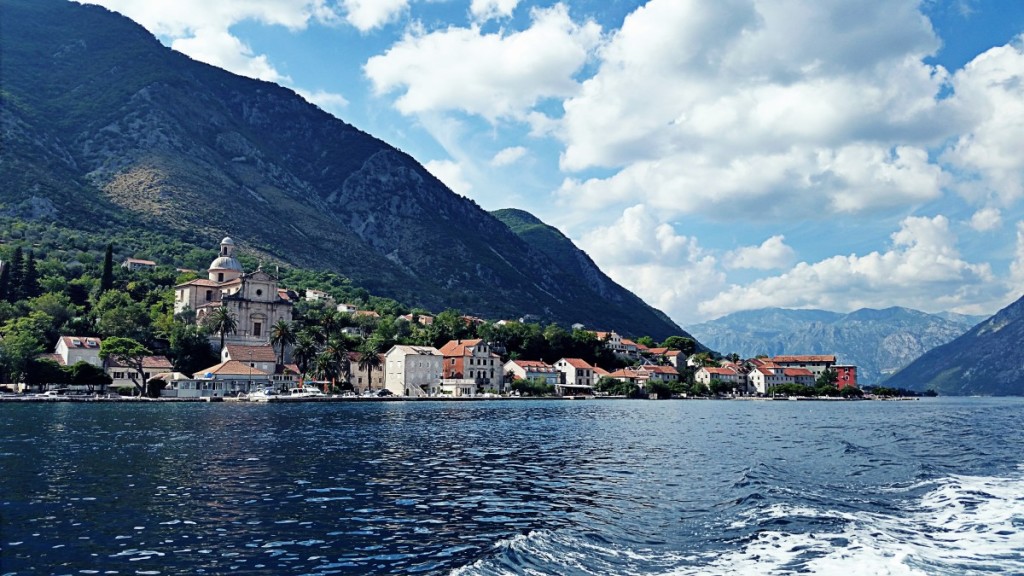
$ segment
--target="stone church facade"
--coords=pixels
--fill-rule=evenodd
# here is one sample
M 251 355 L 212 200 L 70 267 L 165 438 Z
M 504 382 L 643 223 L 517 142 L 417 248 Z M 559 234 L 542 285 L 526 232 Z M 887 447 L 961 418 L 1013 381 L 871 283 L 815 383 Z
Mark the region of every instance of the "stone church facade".
M 279 294 L 277 278 L 259 269 L 247 274 L 234 256 L 236 246 L 232 238 L 225 238 L 221 241 L 219 255 L 210 265 L 207 279 L 198 279 L 177 285 L 175 289 L 175 314 L 192 309 L 196 314 L 196 322 L 201 324 L 205 318 L 217 308 L 225 306 L 237 322 L 236 331 L 225 335 L 225 344 L 254 345 L 267 345 L 270 341 L 270 327 L 280 320 L 292 322 L 292 303 Z M 217 335 L 211 335 L 211 342 L 218 347 L 221 337 Z

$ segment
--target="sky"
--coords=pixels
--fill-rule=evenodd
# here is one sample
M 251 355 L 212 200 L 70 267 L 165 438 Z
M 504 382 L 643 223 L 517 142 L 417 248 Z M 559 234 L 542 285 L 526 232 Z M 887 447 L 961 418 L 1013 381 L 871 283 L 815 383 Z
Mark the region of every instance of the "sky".
M 989 315 L 1024 295 L 1024 0 L 365 0 L 89 0 L 134 19 L 173 49 L 228 71 L 285 85 L 322 109 L 410 154 L 452 189 L 487 209 L 523 208 L 563 232 L 613 278 L 685 327 L 733 312 L 766 307 L 813 308 L 837 311 L 902 306 L 927 311 Z

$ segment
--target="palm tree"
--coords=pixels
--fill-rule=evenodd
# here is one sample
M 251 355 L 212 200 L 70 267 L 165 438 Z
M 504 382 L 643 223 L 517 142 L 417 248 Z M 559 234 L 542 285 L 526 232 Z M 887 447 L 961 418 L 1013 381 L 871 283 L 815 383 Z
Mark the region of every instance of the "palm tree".
M 270 338 L 272 346 L 280 346 L 279 364 L 284 365 L 285 347 L 296 343 L 296 336 L 292 328 L 292 324 L 281 318 L 271 327 Z
M 378 338 L 371 338 L 364 341 L 363 345 L 359 347 L 360 357 L 358 364 L 358 368 L 367 373 L 367 388 L 372 390 L 372 379 L 373 371 L 381 368 L 383 364 L 379 355 L 383 352 L 384 341 Z
M 293 352 L 293 359 L 300 371 L 300 381 L 303 381 L 307 372 L 314 366 L 313 362 L 317 355 L 317 346 L 315 341 L 311 335 L 304 331 L 300 331 L 296 337 L 296 343 Z
M 223 305 L 216 308 L 204 318 L 203 324 L 207 329 L 220 335 L 220 350 L 223 351 L 226 333 L 235 333 L 237 326 L 237 321 L 234 315 Z
M 317 357 L 317 364 L 318 368 L 322 366 L 327 369 L 327 373 L 322 373 L 323 376 L 330 377 L 332 388 L 336 387 L 336 383 L 338 376 L 343 376 L 347 382 L 349 378 L 350 366 L 348 355 L 348 350 L 347 343 L 343 337 L 339 336 L 330 338 Z

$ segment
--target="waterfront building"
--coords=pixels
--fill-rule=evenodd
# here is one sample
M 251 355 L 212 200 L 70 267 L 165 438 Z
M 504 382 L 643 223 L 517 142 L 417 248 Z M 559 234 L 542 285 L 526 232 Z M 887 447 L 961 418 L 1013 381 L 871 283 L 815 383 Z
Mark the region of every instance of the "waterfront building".
M 521 360 L 510 360 L 503 365 L 503 372 L 506 374 L 511 374 L 513 380 L 538 380 L 553 386 L 559 383 L 561 372 L 553 366 L 541 361 Z
M 835 365 L 834 368 L 837 373 L 837 384 L 839 391 L 847 387 L 858 387 L 857 380 L 857 367 L 853 365 Z
M 130 373 L 133 369 L 118 362 L 113 358 L 108 358 L 105 367 L 105 372 L 112 380 L 109 388 L 134 388 L 135 386 L 130 377 Z M 143 370 L 143 374 L 142 383 L 146 383 L 151 378 L 157 374 L 170 372 L 174 369 L 171 362 L 166 356 L 158 355 L 144 357 L 142 362 Z
M 103 362 L 100 358 L 99 353 L 102 341 L 99 337 L 63 336 L 58 339 L 54 354 L 50 358 L 65 366 L 72 366 L 79 362 L 85 362 L 99 368 L 103 368 Z
M 770 359 L 771 362 L 780 367 L 785 368 L 803 368 L 812 372 L 816 378 L 836 364 L 836 355 L 781 355 Z
M 489 390 L 500 393 L 503 389 L 503 375 L 500 357 L 491 351 L 489 345 L 481 339 L 468 339 L 466 340 L 451 340 L 439 350 L 444 358 L 442 378 L 446 381 L 442 383 L 454 388 L 458 395 L 473 395 L 477 392 L 483 392 Z
M 440 393 L 444 357 L 439 350 L 431 346 L 394 345 L 385 355 L 385 388 L 395 395 L 417 397 Z
M 579 358 L 562 358 L 553 365 L 560 373 L 559 382 L 556 386 L 556 394 L 567 395 L 580 393 L 585 394 L 593 393 L 593 388 L 595 384 L 595 367 L 584 360 Z

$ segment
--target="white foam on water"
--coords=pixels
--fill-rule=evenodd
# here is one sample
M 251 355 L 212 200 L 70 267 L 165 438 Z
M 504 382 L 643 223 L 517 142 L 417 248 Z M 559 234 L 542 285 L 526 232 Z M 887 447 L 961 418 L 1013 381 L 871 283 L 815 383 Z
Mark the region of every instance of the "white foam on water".
M 495 555 L 452 571 L 455 576 L 485 574 L 549 574 L 556 573 L 679 576 L 753 574 L 825 574 L 897 576 L 918 576 L 978 574 L 1024 574 L 1024 466 L 1008 477 L 976 476 L 952 476 L 912 487 L 914 491 L 926 489 L 922 497 L 905 502 L 893 513 L 845 512 L 804 506 L 777 504 L 748 511 L 733 527 L 778 526 L 777 519 L 795 519 L 792 525 L 810 524 L 834 526 L 833 530 L 809 532 L 790 532 L 774 529 L 761 530 L 735 548 L 695 554 L 670 551 L 597 545 L 563 531 L 536 530 L 495 543 Z M 910 487 L 900 491 L 911 494 Z

